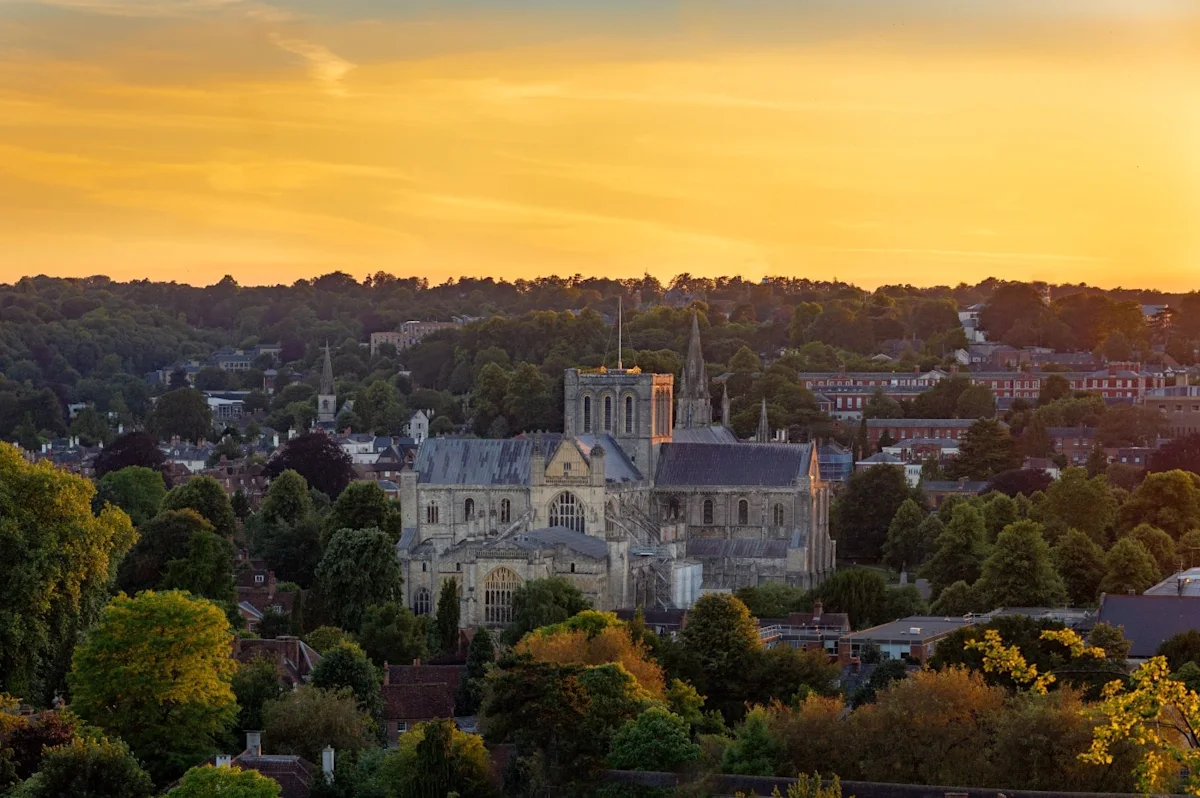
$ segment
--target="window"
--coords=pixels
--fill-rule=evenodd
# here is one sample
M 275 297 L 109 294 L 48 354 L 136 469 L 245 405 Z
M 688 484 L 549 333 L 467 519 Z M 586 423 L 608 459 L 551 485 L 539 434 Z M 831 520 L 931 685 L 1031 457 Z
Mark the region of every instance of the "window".
M 576 567 L 575 563 L 571 563 L 570 566 L 570 571 L 572 574 L 576 572 Z
M 741 525 L 745 525 L 749 523 L 748 518 L 749 513 L 748 512 L 749 508 L 748 501 L 743 499 L 738 502 L 738 523 Z
M 634 411 L 634 401 L 632 396 L 626 396 L 624 404 L 625 408 L 624 413 L 624 430 L 627 435 L 633 433 L 634 421 L 633 415 Z
M 511 520 L 511 502 L 507 499 L 502 499 L 500 502 L 500 509 L 499 511 L 501 523 L 509 523 Z
M 585 530 L 585 521 L 583 508 L 572 492 L 563 492 L 552 501 L 549 511 L 549 527 L 555 527 L 562 526 L 582 534 Z
M 605 432 L 612 432 L 612 413 L 613 409 L 611 396 L 606 395 L 603 401 L 604 425 L 603 427 Z
M 705 499 L 702 506 L 703 525 L 714 525 L 714 503 L 712 499 Z
M 592 431 L 592 401 L 590 396 L 585 396 L 583 399 L 583 433 L 589 433 Z
M 423 573 L 428 571 L 427 570 L 427 564 L 426 562 L 422 562 L 421 566 L 422 570 Z
M 408 730 L 408 725 L 406 721 L 396 721 L 396 729 L 398 734 L 402 733 L 406 733 Z
M 464 503 L 464 520 L 470 520 L 474 515 L 475 506 L 473 498 L 467 498 Z
M 425 615 L 430 614 L 432 607 L 432 602 L 430 590 L 425 587 L 421 587 L 416 591 L 413 601 L 413 613 L 417 615 Z
M 265 579 L 264 575 L 260 574 L 255 574 L 254 578 L 256 583 L 264 583 Z
M 426 522 L 430 524 L 435 524 L 439 523 L 439 509 L 437 503 L 432 503 L 427 506 L 426 518 Z
M 461 572 L 461 562 L 456 562 L 456 572 Z
M 501 567 L 489 574 L 484 583 L 484 595 L 485 623 L 492 625 L 508 625 L 512 620 L 512 593 L 519 583 L 517 575 L 509 569 Z
M 783 526 L 785 522 L 784 520 L 785 516 L 783 504 L 776 503 L 773 507 L 773 524 L 776 526 Z

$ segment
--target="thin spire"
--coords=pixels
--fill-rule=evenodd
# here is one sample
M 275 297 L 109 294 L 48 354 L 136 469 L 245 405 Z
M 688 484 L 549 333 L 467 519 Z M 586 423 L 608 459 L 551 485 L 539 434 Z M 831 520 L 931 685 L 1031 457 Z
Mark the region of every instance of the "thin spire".
M 333 371 L 329 345 L 327 340 L 324 349 L 324 358 L 320 389 L 320 393 L 324 395 L 332 395 L 334 392 L 334 384 Z
M 618 300 L 618 359 L 617 370 L 623 370 L 623 350 L 622 352 L 623 342 L 622 338 L 623 332 L 623 296 L 619 295 Z
M 770 429 L 768 420 L 766 399 L 764 397 L 762 401 L 760 416 L 756 438 L 756 442 L 763 443 L 770 442 Z
M 693 311 L 692 327 L 687 354 L 681 381 L 681 397 L 688 399 L 702 399 L 709 400 L 710 396 L 706 363 L 703 356 L 698 321 L 698 313 Z

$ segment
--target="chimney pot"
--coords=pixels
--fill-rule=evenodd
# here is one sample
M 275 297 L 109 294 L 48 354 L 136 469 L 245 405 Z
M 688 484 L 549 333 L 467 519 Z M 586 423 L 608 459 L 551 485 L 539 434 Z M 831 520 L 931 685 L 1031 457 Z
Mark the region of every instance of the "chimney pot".
M 335 763 L 335 752 L 332 746 L 326 746 L 322 751 L 322 772 L 327 783 L 331 783 L 334 777 Z
M 823 612 L 823 602 L 819 599 L 813 603 L 812 620 L 815 622 L 819 621 Z
M 231 768 L 232 758 L 229 754 L 218 754 L 216 758 L 216 767 L 221 768 Z

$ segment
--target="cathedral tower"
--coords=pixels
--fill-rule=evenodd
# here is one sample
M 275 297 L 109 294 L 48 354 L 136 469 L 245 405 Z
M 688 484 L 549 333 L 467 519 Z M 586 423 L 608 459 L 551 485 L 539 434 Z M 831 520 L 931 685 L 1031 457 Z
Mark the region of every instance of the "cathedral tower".
M 324 360 L 319 392 L 317 398 L 317 424 L 322 425 L 331 425 L 335 422 L 337 411 L 337 405 L 331 358 L 328 343 L 326 343 L 324 350 Z
M 693 321 L 686 362 L 683 369 L 678 397 L 678 407 L 675 419 L 675 427 L 683 429 L 699 428 L 712 426 L 712 406 L 707 368 L 702 354 L 697 312 L 693 312 Z

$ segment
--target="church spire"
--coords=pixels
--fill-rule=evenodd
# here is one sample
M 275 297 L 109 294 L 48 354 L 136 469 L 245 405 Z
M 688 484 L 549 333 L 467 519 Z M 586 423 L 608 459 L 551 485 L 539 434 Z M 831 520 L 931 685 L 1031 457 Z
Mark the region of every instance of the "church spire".
M 765 397 L 762 401 L 759 423 L 755 438 L 755 442 L 764 443 L 770 442 L 770 430 L 767 411 L 767 405 Z
M 693 311 L 692 326 L 687 355 L 680 381 L 680 390 L 678 394 L 679 408 L 676 418 L 678 426 L 684 428 L 695 428 L 711 426 L 712 421 L 712 410 L 707 369 L 702 352 L 697 312 Z
M 722 425 L 726 427 L 730 427 L 731 404 L 728 392 L 728 381 L 722 383 L 723 392 L 722 395 Z
M 322 374 L 320 385 L 320 394 L 325 395 L 334 395 L 334 385 L 333 370 L 328 342 L 327 340 L 324 349 L 324 358 Z

